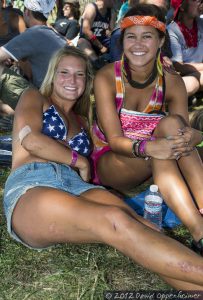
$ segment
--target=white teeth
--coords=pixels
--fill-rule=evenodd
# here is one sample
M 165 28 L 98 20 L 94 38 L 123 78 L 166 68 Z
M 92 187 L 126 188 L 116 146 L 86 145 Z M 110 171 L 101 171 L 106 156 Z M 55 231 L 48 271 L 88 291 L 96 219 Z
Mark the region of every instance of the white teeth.
M 145 54 L 145 52 L 133 52 L 133 56 L 134 55 L 140 56 Z
M 74 87 L 63 87 L 67 90 L 74 91 L 77 89 Z

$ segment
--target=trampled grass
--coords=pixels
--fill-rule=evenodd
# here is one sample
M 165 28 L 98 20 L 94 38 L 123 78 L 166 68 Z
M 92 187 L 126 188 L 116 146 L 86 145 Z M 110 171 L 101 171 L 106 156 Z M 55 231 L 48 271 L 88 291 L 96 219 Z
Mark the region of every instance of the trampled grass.
M 146 291 L 155 290 L 168 290 L 171 288 L 166 284 L 156 275 L 148 271 L 136 264 L 113 248 L 100 244 L 70 245 L 59 245 L 48 250 L 39 251 L 31 250 L 12 240 L 7 233 L 5 219 L 1 205 L 0 215 L 1 219 L 0 268 L 0 299 L 11 300 L 26 300 L 24 299 L 41 300 L 77 300 L 81 299 L 94 300 L 98 300 L 103 299 L 103 292 L 107 290 L 132 290 L 137 291 L 142 290 Z M 182 226 L 174 230 L 167 233 L 187 244 L 189 236 L 187 231 Z M 2 196 L 4 183 L 10 170 L 2 170 L 0 178 L 0 191 Z M 150 245 L 146 242 L 146 248 L 150 249 Z

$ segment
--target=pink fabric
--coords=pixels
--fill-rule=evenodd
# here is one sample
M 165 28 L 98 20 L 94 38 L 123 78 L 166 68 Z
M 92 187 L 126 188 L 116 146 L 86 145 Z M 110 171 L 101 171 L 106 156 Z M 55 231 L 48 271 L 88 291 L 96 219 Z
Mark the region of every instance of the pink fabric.
M 96 170 L 97 170 L 97 164 L 100 157 L 105 153 L 112 150 L 111 149 L 109 146 L 105 146 L 107 147 L 103 147 L 100 151 L 93 151 L 92 156 L 91 154 L 92 165 L 93 169 L 92 167 L 92 174 L 93 172 L 92 176 L 93 180 L 92 178 L 92 183 L 97 184 L 101 184 L 101 183 Z
M 120 115 L 121 124 L 124 135 L 125 136 L 133 140 L 135 139 L 139 140 L 150 139 L 153 132 L 156 127 L 160 121 L 163 117 L 163 115 L 157 114 L 151 114 L 134 112 L 130 111 L 131 112 L 122 109 Z

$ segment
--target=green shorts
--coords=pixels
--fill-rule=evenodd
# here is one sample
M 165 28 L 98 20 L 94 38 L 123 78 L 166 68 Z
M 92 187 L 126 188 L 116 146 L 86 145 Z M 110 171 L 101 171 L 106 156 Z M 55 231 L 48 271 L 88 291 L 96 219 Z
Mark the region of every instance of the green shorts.
M 5 68 L 0 78 L 0 98 L 4 103 L 9 105 L 14 110 L 22 93 L 26 88 L 33 86 L 31 83 L 13 70 L 6 67 Z

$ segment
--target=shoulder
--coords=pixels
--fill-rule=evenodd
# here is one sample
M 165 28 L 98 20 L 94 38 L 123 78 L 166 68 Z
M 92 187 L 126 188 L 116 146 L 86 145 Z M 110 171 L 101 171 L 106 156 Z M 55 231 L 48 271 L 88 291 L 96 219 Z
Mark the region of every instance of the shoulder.
M 39 91 L 39 90 L 33 87 L 32 88 L 28 88 L 24 90 L 24 91 L 21 95 L 19 102 L 22 104 L 23 103 L 27 103 L 29 102 L 30 104 L 33 103 L 37 106 L 43 105 L 43 104 L 46 100 L 46 99 Z
M 110 80 L 108 79 L 114 79 L 115 75 L 114 70 L 114 64 L 116 63 L 110 63 L 108 64 L 103 67 L 98 71 L 97 72 L 95 76 L 95 80 L 102 79 Z
M 32 34 L 33 36 L 33 34 L 37 35 L 48 34 L 52 32 L 53 31 L 52 28 L 45 25 L 35 25 L 30 27 L 26 30 L 27 34 Z
M 100 94 L 104 94 L 109 93 L 109 92 L 114 94 L 116 90 L 115 79 L 114 63 L 110 63 L 112 64 L 109 64 L 100 69 L 97 73 L 94 80 L 94 86 L 95 92 L 99 93 Z
M 71 19 L 73 20 L 68 20 L 68 23 L 72 25 L 73 24 L 79 24 L 79 22 L 75 19 Z
M 95 3 L 88 3 L 85 7 L 84 11 L 83 16 L 84 17 L 91 15 L 96 15 L 97 7 Z
M 171 85 L 175 84 L 173 83 L 176 82 L 182 79 L 181 75 L 177 72 L 176 71 L 174 68 L 164 68 L 164 75 L 166 83 L 169 84 L 171 83 Z
M 66 39 L 62 36 L 55 30 L 52 27 L 44 25 L 36 25 L 34 26 L 30 28 L 29 29 L 33 30 L 29 32 L 31 33 L 31 34 L 36 36 L 36 38 L 41 39 L 39 38 L 43 39 L 43 41 L 47 39 L 47 40 L 55 42 L 53 41 L 55 41 L 59 42 L 64 41 L 62 42 L 66 44 Z M 34 41 L 33 42 L 34 44 Z
M 167 25 L 167 29 L 170 36 L 171 33 L 175 33 L 178 34 L 180 31 L 178 24 L 175 22 L 173 21 Z
M 201 30 L 199 31 L 203 32 L 203 18 L 197 18 L 197 22 L 198 30 Z
M 166 91 L 166 95 L 170 96 L 174 95 L 179 91 L 185 90 L 185 86 L 182 77 L 181 78 L 180 74 L 173 70 L 174 71 L 164 71 L 165 81 Z

